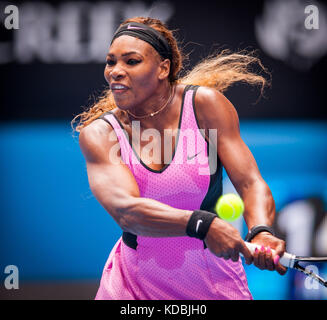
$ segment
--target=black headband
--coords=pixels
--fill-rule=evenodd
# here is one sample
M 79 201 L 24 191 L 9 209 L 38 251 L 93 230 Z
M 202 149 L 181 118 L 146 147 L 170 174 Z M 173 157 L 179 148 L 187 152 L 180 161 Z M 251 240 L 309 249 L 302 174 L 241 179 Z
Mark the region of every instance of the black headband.
M 131 22 L 123 25 L 118 28 L 113 37 L 111 44 L 114 40 L 120 36 L 125 35 L 133 36 L 142 40 L 150 44 L 164 59 L 168 59 L 172 60 L 172 51 L 170 46 L 165 38 L 161 33 L 154 29 L 144 24 L 139 23 L 135 22 Z

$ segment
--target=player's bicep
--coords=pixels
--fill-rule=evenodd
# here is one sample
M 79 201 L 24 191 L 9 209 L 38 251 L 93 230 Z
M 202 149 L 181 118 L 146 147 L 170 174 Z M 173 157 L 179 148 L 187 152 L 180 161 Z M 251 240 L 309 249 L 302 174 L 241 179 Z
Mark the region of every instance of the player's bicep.
M 127 166 L 123 164 L 95 163 L 91 162 L 87 162 L 87 171 L 90 188 L 95 196 L 101 204 L 105 205 L 106 209 L 115 209 L 118 207 L 122 207 L 129 197 L 139 197 L 140 195 L 139 189 L 134 177 Z
M 233 105 L 226 99 L 225 103 L 220 107 L 222 108 L 220 117 L 217 142 L 217 152 L 228 175 L 234 185 L 239 191 L 243 191 L 255 182 L 262 179 L 256 162 L 252 153 L 241 137 L 240 132 L 238 115 Z
M 92 192 L 101 205 L 112 215 L 114 219 L 118 222 L 120 218 L 118 215 L 123 211 L 124 206 L 128 205 L 129 199 L 140 196 L 139 189 L 134 177 L 127 166 L 123 163 L 116 149 L 113 154 L 113 149 L 117 147 L 118 140 L 108 138 L 113 129 L 103 122 L 98 123 L 83 129 L 79 137 L 80 146 L 86 161 L 88 180 Z
M 239 190 L 243 190 L 256 181 L 261 178 L 261 176 L 256 162 L 251 152 L 240 136 L 235 136 L 231 137 L 225 136 L 221 136 L 218 141 L 217 148 L 217 152 L 228 175 L 235 187 Z

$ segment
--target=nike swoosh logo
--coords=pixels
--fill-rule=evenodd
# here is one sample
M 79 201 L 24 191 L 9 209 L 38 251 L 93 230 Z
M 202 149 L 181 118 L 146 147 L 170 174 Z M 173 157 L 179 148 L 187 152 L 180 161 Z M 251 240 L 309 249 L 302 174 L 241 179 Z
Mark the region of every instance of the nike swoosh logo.
M 192 156 L 187 156 L 187 160 L 190 160 L 194 158 L 200 153 L 201 153 L 201 151 Z
M 201 220 L 199 220 L 197 221 L 196 230 L 195 230 L 197 234 L 198 232 L 198 231 L 200 224 L 204 221 Z
M 133 26 L 129 25 L 128 24 L 127 29 L 132 29 L 145 30 L 142 28 Z

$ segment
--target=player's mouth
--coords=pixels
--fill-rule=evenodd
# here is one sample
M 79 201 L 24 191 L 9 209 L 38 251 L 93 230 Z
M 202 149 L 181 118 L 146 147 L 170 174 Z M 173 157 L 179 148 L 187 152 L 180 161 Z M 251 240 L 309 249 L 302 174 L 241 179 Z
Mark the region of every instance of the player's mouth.
M 122 84 L 118 83 L 112 83 L 110 86 L 111 90 L 115 93 L 123 93 L 127 91 L 130 88 Z

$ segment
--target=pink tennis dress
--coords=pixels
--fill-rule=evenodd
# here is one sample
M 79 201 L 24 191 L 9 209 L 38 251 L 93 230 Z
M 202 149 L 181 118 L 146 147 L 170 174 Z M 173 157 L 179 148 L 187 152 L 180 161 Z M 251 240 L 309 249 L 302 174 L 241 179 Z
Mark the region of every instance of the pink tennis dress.
M 133 300 L 174 300 L 253 299 L 248 287 L 245 271 L 240 258 L 238 262 L 216 257 L 206 247 L 204 242 L 195 238 L 185 237 L 154 238 L 134 235 L 124 231 L 122 236 L 117 242 L 111 252 L 104 268 L 96 299 Z M 222 167 L 216 152 L 212 151 L 210 146 L 199 129 L 194 110 L 194 98 L 198 86 L 186 86 L 183 95 L 179 124 L 179 131 L 175 150 L 172 155 L 172 161 L 159 171 L 150 168 L 145 165 L 132 147 L 122 125 L 112 112 L 105 113 L 101 118 L 109 123 L 114 129 L 120 144 L 122 158 L 133 174 L 138 184 L 142 198 L 151 198 L 176 208 L 192 211 L 198 209 L 212 211 L 217 199 L 222 194 Z

